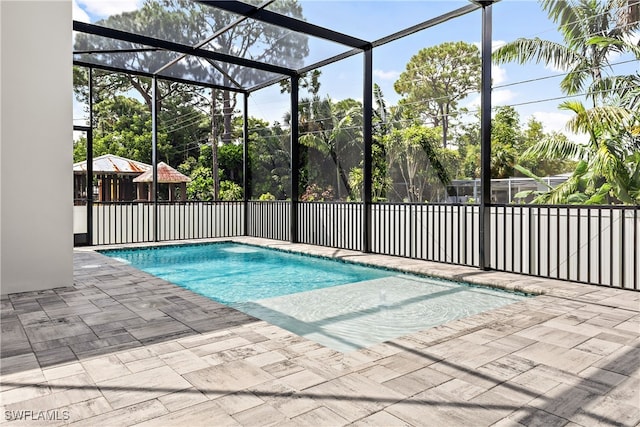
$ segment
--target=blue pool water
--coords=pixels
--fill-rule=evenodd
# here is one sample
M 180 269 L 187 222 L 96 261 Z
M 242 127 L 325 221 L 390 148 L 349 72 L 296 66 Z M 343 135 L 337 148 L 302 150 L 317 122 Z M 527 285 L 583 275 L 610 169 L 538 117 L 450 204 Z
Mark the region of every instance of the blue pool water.
M 333 286 L 391 276 L 396 274 L 387 270 L 369 268 L 354 264 L 337 262 L 322 258 L 292 254 L 259 247 L 232 243 L 216 243 L 193 245 L 159 247 L 143 249 L 104 251 L 105 255 L 125 260 L 137 268 L 227 305 L 234 305 L 240 303 Z
M 482 287 L 474 287 L 455 282 L 412 275 L 320 258 L 287 253 L 259 247 L 232 243 L 216 243 L 126 250 L 110 250 L 103 253 L 144 271 L 327 346 L 340 351 L 348 351 L 367 346 L 522 300 L 526 296 Z

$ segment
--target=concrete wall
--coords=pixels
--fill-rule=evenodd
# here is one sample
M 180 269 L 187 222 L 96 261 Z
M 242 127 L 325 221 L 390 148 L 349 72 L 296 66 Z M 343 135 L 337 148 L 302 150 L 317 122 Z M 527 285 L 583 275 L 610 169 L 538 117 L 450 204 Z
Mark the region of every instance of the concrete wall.
M 0 122 L 0 293 L 5 294 L 67 286 L 73 284 L 72 171 L 72 1 L 11 1 L 1 0 L 0 5 L 0 91 L 1 95 Z

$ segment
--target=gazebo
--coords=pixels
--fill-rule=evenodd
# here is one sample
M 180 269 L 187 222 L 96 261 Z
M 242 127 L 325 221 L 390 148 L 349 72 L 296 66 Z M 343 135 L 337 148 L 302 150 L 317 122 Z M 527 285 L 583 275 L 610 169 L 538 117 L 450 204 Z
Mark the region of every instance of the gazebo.
M 134 178 L 141 174 L 152 169 L 151 165 L 112 154 L 106 154 L 95 158 L 92 160 L 92 172 L 93 176 L 97 181 L 97 194 L 94 195 L 94 201 L 102 202 L 117 201 L 132 201 L 135 197 Z M 88 173 L 87 160 L 75 163 L 73 164 L 74 177 L 74 200 L 78 202 L 87 201 L 86 189 L 94 186 L 87 187 L 87 177 Z
M 169 201 L 186 201 L 186 185 L 191 179 L 170 166 L 163 162 L 157 163 L 157 182 L 160 184 L 169 184 Z M 151 168 L 132 180 L 137 184 L 137 200 L 154 200 L 153 184 L 154 180 L 153 171 Z M 179 188 L 179 192 L 175 191 Z

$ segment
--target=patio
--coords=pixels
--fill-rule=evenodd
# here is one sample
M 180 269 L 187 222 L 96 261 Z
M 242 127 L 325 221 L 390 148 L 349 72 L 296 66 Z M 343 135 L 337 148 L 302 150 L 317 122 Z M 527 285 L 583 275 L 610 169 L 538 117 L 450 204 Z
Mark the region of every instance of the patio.
M 19 418 L 42 424 L 103 425 L 327 425 L 636 425 L 640 420 L 640 293 L 634 292 L 428 262 L 344 250 L 244 237 L 232 240 L 360 261 L 410 271 L 540 294 L 532 299 L 343 355 L 267 323 L 248 316 L 87 249 L 74 251 L 74 286 L 2 297 L 2 369 L 0 400 L 5 421 Z

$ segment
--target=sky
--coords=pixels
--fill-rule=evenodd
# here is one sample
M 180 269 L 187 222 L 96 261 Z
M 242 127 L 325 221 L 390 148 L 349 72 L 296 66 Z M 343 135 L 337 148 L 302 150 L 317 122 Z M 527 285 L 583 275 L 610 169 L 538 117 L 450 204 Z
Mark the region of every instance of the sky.
M 365 40 L 372 41 L 466 5 L 468 1 L 402 0 L 389 1 L 373 0 L 348 1 L 326 0 L 300 0 L 304 15 L 309 21 Z M 521 122 L 526 123 L 531 116 L 542 122 L 546 131 L 563 131 L 570 114 L 556 108 L 564 99 L 559 87 L 563 71 L 532 63 L 523 65 L 512 63 L 492 67 L 493 86 L 492 101 L 493 106 L 512 105 L 520 114 Z M 373 52 L 374 83 L 378 84 L 389 104 L 395 104 L 399 98 L 392 86 L 409 61 L 420 49 L 448 41 L 462 41 L 480 46 L 481 32 L 481 11 L 476 11 L 469 14 L 377 48 Z M 536 1 L 526 0 L 503 0 L 493 6 L 493 48 L 521 37 L 531 38 L 536 37 L 559 42 L 563 41 L 554 23 L 549 20 Z M 322 68 L 320 95 L 329 95 L 333 101 L 348 98 L 362 100 L 362 54 Z M 73 0 L 74 20 L 94 22 L 110 15 L 137 9 L 141 3 L 139 0 Z M 250 115 L 270 121 L 281 121 L 288 108 L 288 94 L 280 94 L 279 85 L 252 93 L 249 99 Z M 341 47 L 309 39 L 310 59 L 323 58 L 341 51 Z M 638 71 L 638 61 L 613 66 L 613 73 L 632 73 Z M 479 105 L 479 94 L 470 94 L 460 105 L 472 109 Z M 629 58 L 609 58 L 614 63 L 623 62 Z M 573 140 L 584 141 L 584 136 L 570 135 Z

